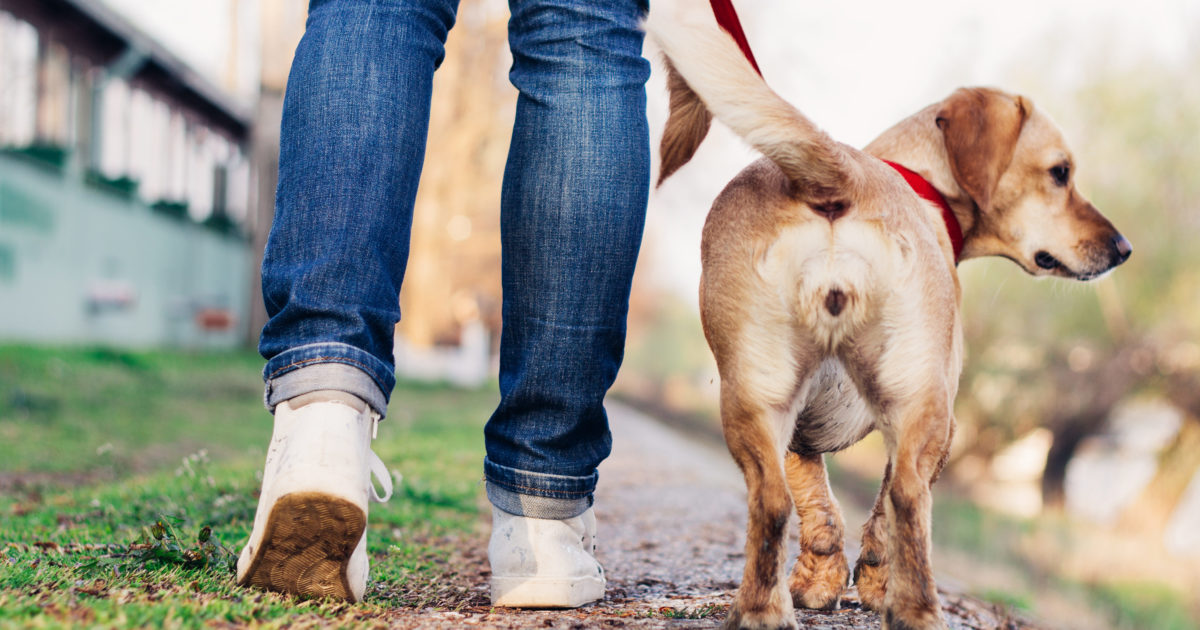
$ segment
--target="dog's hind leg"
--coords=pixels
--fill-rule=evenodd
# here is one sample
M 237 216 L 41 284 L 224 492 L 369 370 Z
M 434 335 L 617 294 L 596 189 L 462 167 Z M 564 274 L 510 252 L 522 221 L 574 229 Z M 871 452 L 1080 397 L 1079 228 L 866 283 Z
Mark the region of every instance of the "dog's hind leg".
M 860 600 L 863 606 L 877 612 L 883 612 L 887 586 L 888 563 L 887 558 L 887 522 L 885 502 L 890 486 L 891 462 L 886 467 L 879 492 L 870 515 L 863 528 L 861 550 L 853 571 L 853 581 L 857 587 Z
M 789 488 L 799 516 L 801 551 L 789 580 L 789 588 L 794 605 L 812 609 L 837 610 L 849 576 L 848 564 L 843 551 L 844 521 L 837 502 L 829 487 L 823 455 L 789 452 L 785 459 L 785 469 Z
M 866 608 L 883 613 L 888 579 L 888 528 L 885 503 L 890 491 L 891 471 L 892 465 L 890 460 L 884 472 L 879 492 L 869 517 L 863 527 L 862 534 L 861 551 L 853 569 L 853 581 L 857 588 L 861 604 Z
M 725 628 L 756 629 L 797 628 L 792 601 L 784 579 L 787 527 L 792 507 L 791 499 L 785 482 L 783 457 L 773 425 L 778 411 L 750 405 L 723 390 L 722 401 L 722 419 L 727 442 L 731 453 L 744 474 L 748 493 L 749 519 L 745 552 L 746 560 L 742 584 L 725 624 Z
M 887 543 L 888 577 L 884 606 L 884 629 L 945 629 L 931 566 L 931 485 L 945 461 L 953 431 L 953 418 L 948 395 L 934 390 L 906 405 L 897 416 L 898 424 L 883 430 L 891 451 L 891 474 L 884 500 L 888 529 Z

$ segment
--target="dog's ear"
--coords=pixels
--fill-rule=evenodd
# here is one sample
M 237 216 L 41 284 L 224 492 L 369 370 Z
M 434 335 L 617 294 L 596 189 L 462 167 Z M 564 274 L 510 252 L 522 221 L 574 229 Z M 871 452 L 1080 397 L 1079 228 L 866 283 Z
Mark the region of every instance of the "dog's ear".
M 959 184 L 983 212 L 990 210 L 991 198 L 1002 175 L 1010 165 L 1021 129 L 1031 110 L 1029 102 L 1024 98 L 985 88 L 960 88 L 945 100 L 937 114 L 936 124 L 942 131 L 952 173 Z
M 708 132 L 712 119 L 712 115 L 698 96 L 675 69 L 669 59 L 663 58 L 667 69 L 670 106 L 669 116 L 660 145 L 661 164 L 657 185 L 661 185 L 667 178 L 690 160 Z

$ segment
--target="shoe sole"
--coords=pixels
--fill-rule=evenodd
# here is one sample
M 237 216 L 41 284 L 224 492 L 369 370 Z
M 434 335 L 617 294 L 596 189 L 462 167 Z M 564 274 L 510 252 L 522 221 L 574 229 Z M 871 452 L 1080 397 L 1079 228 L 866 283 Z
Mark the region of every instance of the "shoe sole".
M 530 608 L 577 608 L 604 598 L 605 582 L 602 578 L 592 577 L 572 578 L 502 577 L 494 577 L 490 579 L 492 605 L 499 607 Z
M 248 585 L 279 592 L 317 598 L 332 597 L 347 600 L 354 600 L 348 579 L 347 570 L 350 558 L 362 537 L 366 527 L 366 516 L 363 510 L 349 501 L 322 493 L 300 492 L 285 495 L 276 501 L 268 516 L 262 540 L 240 585 Z

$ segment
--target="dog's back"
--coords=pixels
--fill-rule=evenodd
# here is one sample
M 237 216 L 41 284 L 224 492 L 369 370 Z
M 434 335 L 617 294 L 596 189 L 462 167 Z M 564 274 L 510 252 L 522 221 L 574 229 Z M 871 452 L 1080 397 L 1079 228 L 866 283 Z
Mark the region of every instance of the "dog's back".
M 701 253 L 706 271 L 702 286 L 722 285 L 721 291 L 702 290 L 704 300 L 732 300 L 729 306 L 752 317 L 764 317 L 764 309 L 802 324 L 828 353 L 872 315 L 873 296 L 904 281 L 894 275 L 913 266 L 913 251 L 938 251 L 938 237 L 921 218 L 922 211 L 897 175 L 877 160 L 834 140 L 766 85 L 734 42 L 712 24 L 690 24 L 654 16 L 646 26 L 667 55 L 672 109 L 662 142 L 662 179 L 688 161 L 707 131 L 709 111 L 766 156 L 736 177 L 715 201 L 705 227 Z M 762 293 L 747 284 L 760 281 L 767 286 L 794 286 L 796 291 L 776 304 L 761 304 L 753 297 Z M 709 264 L 717 257 L 727 258 L 729 264 Z M 906 242 L 914 238 L 927 241 L 917 244 Z

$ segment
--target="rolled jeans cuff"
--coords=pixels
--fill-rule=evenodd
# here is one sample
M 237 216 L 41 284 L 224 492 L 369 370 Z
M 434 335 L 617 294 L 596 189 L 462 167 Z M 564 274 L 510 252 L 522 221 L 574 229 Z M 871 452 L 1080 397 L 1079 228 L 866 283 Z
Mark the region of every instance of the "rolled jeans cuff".
M 387 414 L 388 394 L 395 385 L 394 368 L 368 353 L 348 344 L 332 342 L 301 346 L 275 356 L 265 366 L 263 374 L 265 383 L 264 403 L 272 411 L 280 403 L 300 395 L 322 390 L 334 390 L 349 393 L 363 400 L 382 418 Z
M 598 478 L 598 473 L 582 477 L 558 475 L 525 471 L 496 464 L 485 458 L 484 464 L 488 500 L 497 508 L 514 515 L 536 518 L 561 520 L 578 516 L 592 506 L 594 489 Z

